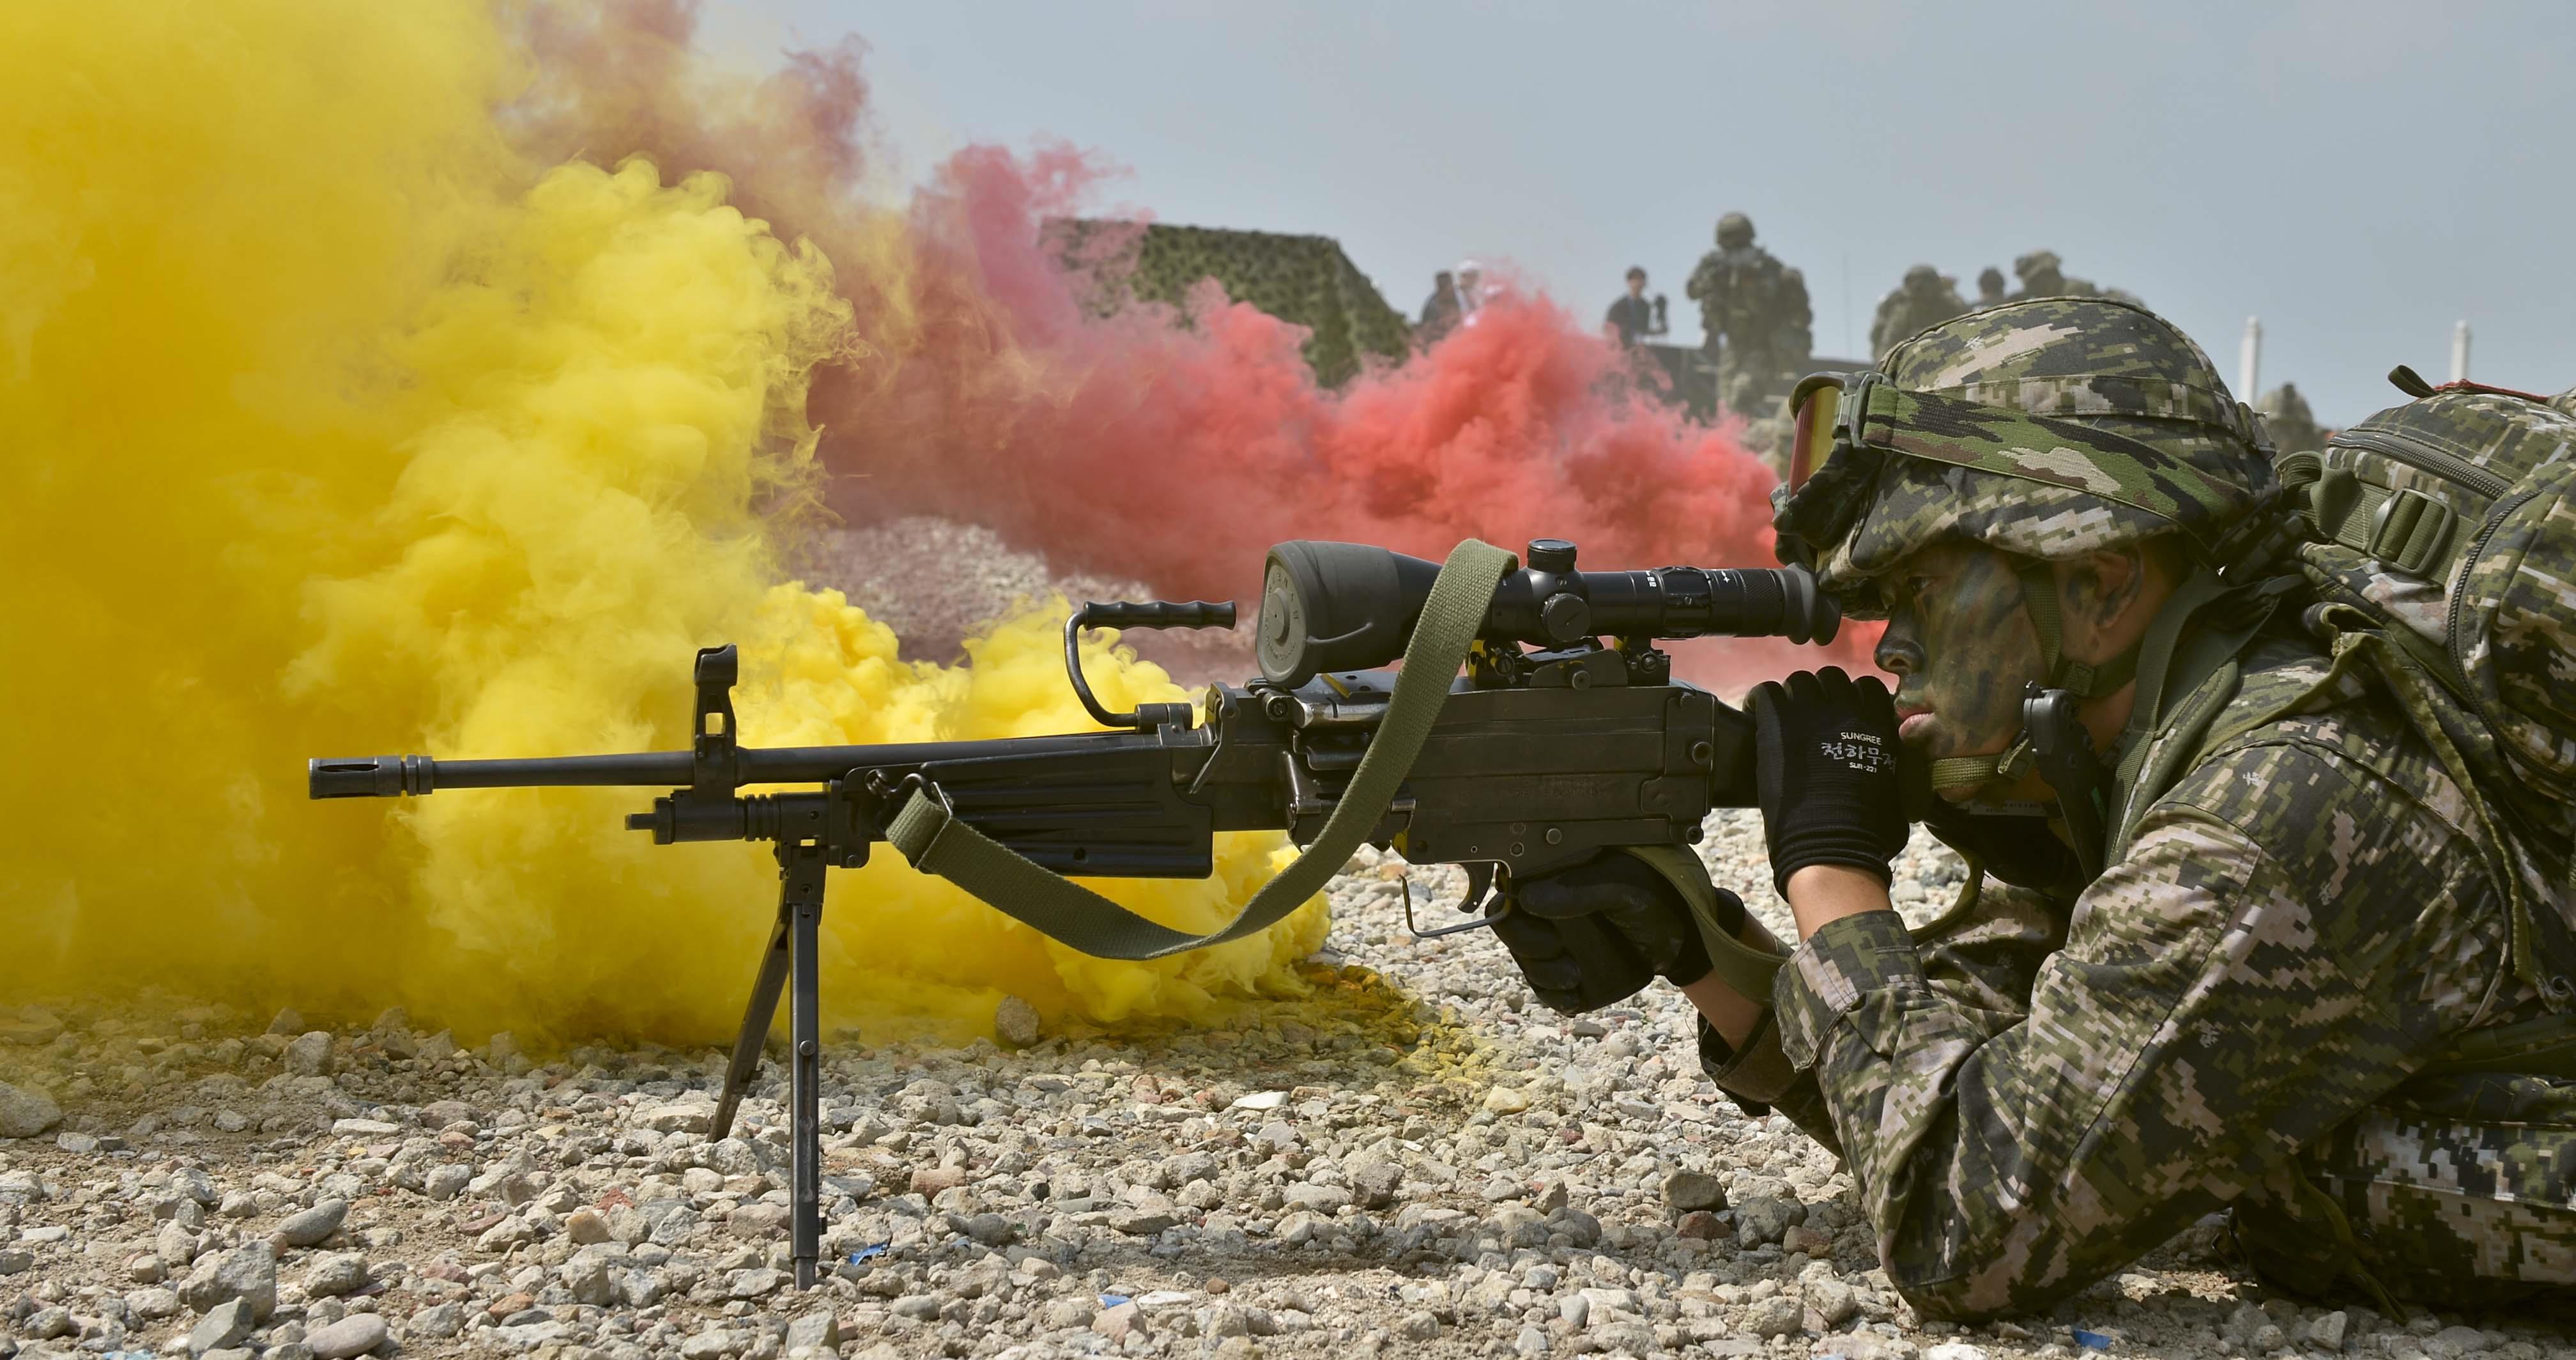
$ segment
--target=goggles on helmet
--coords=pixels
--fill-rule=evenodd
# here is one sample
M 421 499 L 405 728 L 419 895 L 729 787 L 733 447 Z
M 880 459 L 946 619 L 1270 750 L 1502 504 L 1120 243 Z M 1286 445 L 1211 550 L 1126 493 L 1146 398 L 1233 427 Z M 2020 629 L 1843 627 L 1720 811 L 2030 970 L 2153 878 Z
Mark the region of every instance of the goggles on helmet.
M 1903 456 L 2070 490 L 2138 510 L 2176 527 L 2207 561 L 2224 562 L 2232 555 L 2221 525 L 2211 522 L 2211 507 L 2241 503 L 2244 495 L 2198 467 L 2135 439 L 2089 423 L 1937 393 L 1906 391 L 1876 372 L 1815 374 L 1800 380 L 1791 393 L 1793 428 L 1786 480 L 1775 496 L 1777 543 L 1782 561 L 1815 569 L 1867 511 L 1889 456 Z

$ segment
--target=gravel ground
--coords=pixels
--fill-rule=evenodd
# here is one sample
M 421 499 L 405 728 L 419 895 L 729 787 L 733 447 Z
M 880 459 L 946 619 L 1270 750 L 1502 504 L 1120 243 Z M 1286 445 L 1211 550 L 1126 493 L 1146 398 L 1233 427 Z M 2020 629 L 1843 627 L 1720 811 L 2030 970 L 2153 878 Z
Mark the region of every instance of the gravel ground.
M 1490 935 L 1415 942 L 1402 927 L 1401 863 L 1365 851 L 1333 886 L 1337 920 L 1306 1000 L 1250 1002 L 1222 1028 L 1108 1036 L 1078 1029 L 956 1049 L 835 1038 L 825 1085 L 831 1278 L 809 1295 L 786 1282 L 783 1091 L 770 1065 L 734 1139 L 703 1137 L 722 1061 L 716 1052 L 582 1050 L 532 1059 L 504 1038 L 467 1052 L 393 1014 L 339 1031 L 179 1003 L 0 1011 L 0 1133 L 0 1196 L 0 1360 L 84 1351 L 306 1360 L 375 1352 L 720 1357 L 1158 1355 L 1636 1355 L 2067 1360 L 2095 1342 L 2118 1354 L 2576 1357 L 2564 1330 L 2503 1316 L 2388 1318 L 2267 1297 L 2215 1255 L 2207 1224 L 2049 1315 L 1967 1330 L 1913 1320 L 1877 1269 L 1845 1175 L 1785 1120 L 1745 1118 L 1713 1094 L 1690 1060 L 1686 1003 L 1662 986 L 1625 1007 L 1571 1021 L 1534 1005 Z M 1732 811 L 1714 816 L 1705 851 L 1723 882 L 1762 882 L 1759 822 Z M 1958 865 L 1927 842 L 1899 864 L 1899 901 L 1919 917 L 1947 899 Z M 1410 870 L 1417 899 L 1456 900 L 1455 870 Z
M 962 639 L 977 628 L 1061 593 L 1072 603 L 1156 600 L 1162 595 L 1144 583 L 1054 571 L 1043 556 L 1012 547 L 988 528 L 917 515 L 863 527 L 819 531 L 799 557 L 796 568 L 812 584 L 842 589 L 851 602 L 897 631 L 904 659 L 948 663 L 963 659 Z M 1191 689 L 1215 682 L 1239 683 L 1256 674 L 1250 627 L 1257 600 L 1241 598 L 1242 621 L 1235 630 L 1127 630 L 1119 639 Z
M 1364 852 L 1332 886 L 1336 923 L 1302 1000 L 1246 1002 L 1222 1026 L 1108 1034 L 1003 1008 L 995 1044 L 945 1049 L 844 1033 L 827 1046 L 828 1279 L 803 1296 L 787 1280 L 784 1093 L 773 1063 L 726 1141 L 704 1137 L 723 1056 L 661 1049 L 525 1055 L 504 1035 L 470 1051 L 396 1013 L 337 1028 L 168 997 L 0 1013 L 0 1360 L 122 1352 L 237 1360 L 478 1353 L 745 1360 L 912 1356 L 1199 1355 L 1655 1355 L 1906 1360 L 2070 1360 L 2097 1346 L 2118 1354 L 2576 1360 L 2567 1330 L 2507 1316 L 2391 1318 L 2267 1297 L 2220 1257 L 2208 1223 L 2046 1316 L 1966 1330 L 1912 1318 L 1878 1270 L 1845 1175 L 1785 1120 L 1742 1117 L 1696 1071 L 1685 1001 L 1660 985 L 1626 1006 L 1572 1020 L 1534 1005 L 1498 943 L 1484 932 L 1418 942 L 1403 927 L 1402 885 L 1444 920 L 1463 880 Z M 823 537 L 805 568 L 899 628 L 912 657 L 950 661 L 967 630 L 1025 598 L 1147 598 L 1136 584 L 1061 578 L 981 529 L 905 519 Z M 1188 684 L 1252 674 L 1243 632 L 1126 635 Z M 1720 883 L 1767 883 L 1758 818 L 1717 814 L 1702 849 Z M 1898 864 L 1898 906 L 1920 920 L 1948 901 L 1961 868 L 1927 840 Z

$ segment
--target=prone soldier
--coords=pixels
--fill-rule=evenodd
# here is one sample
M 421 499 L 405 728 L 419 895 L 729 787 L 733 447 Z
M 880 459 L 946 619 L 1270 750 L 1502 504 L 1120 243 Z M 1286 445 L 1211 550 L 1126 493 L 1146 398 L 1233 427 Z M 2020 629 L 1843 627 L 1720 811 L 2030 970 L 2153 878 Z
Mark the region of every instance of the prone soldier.
M 1521 886 L 1522 912 L 1497 926 L 1540 999 L 1560 1010 L 1593 1009 L 1664 975 L 1697 1004 L 1704 1070 L 1746 1110 L 1776 1109 L 1841 1156 L 1856 1185 L 1892 1283 L 1925 1314 L 1968 1319 L 2039 1308 L 2085 1287 L 2220 1207 L 2249 1266 L 2284 1288 L 2471 1307 L 2576 1285 L 2576 1036 L 2565 813 L 2540 836 L 2497 840 L 2525 804 L 2505 804 L 2462 773 L 2494 751 L 2426 726 L 2450 708 L 2351 623 L 2350 607 L 2307 603 L 2294 507 L 2256 424 L 2196 344 L 2143 308 L 2054 297 L 1975 312 L 1902 343 L 1875 373 L 1802 382 L 1788 480 L 1774 498 L 1783 559 L 1811 563 L 1848 612 L 1888 621 L 1875 658 L 1898 688 L 1827 669 L 1754 690 L 1760 801 L 1774 879 L 1801 937 L 1786 957 L 1735 896 L 1672 864 L 1612 854 Z M 1901 785 L 1909 768 L 1929 773 L 1928 826 L 1969 861 L 1968 889 L 1941 919 L 1911 931 L 1889 906 L 1890 861 L 1907 839 Z M 2549 424 L 2544 445 L 2576 428 L 2532 401 L 2513 418 Z

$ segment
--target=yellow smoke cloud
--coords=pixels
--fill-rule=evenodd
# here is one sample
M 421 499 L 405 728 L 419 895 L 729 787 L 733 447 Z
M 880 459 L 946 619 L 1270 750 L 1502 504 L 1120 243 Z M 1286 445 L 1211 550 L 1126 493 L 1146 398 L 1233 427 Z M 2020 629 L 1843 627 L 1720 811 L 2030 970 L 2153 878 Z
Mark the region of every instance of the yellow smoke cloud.
M 775 905 L 775 873 L 759 846 L 654 847 L 621 824 L 650 791 L 453 792 L 408 804 L 306 802 L 303 758 L 407 749 L 479 757 L 680 747 L 694 647 L 741 642 L 743 737 L 754 744 L 903 741 L 1081 729 L 1043 617 L 1000 626 L 958 670 L 901 662 L 893 636 L 838 596 L 778 581 L 770 530 L 798 504 L 813 437 L 802 416 L 806 378 L 819 363 L 861 361 L 827 261 L 728 207 L 721 178 L 663 179 L 651 164 L 525 166 L 496 133 L 492 111 L 522 85 L 521 65 L 481 4 L 242 0 L 220 7 L 108 1 L 13 7 L 0 22 L 0 108 L 23 133 L 0 152 L 0 419 L 13 493 L 0 518 L 11 643 L 0 681 L 13 770 L 0 789 L 0 997 L 34 997 L 143 987 L 362 1014 L 395 1001 L 459 1029 L 711 1039 L 729 1032 Z M 1053 1014 L 1199 1015 L 1225 994 L 1295 988 L 1289 963 L 1321 942 L 1320 902 L 1262 938 L 1151 965 L 1110 965 L 1061 950 L 882 851 L 867 870 L 833 874 L 824 985 L 833 1020 L 973 1028 L 1006 990 Z M 1211 882 L 1114 884 L 1113 896 L 1172 925 L 1212 927 L 1282 853 L 1276 837 L 1233 837 Z M 1112 704 L 1179 696 L 1158 669 L 1099 655 L 1091 672 Z

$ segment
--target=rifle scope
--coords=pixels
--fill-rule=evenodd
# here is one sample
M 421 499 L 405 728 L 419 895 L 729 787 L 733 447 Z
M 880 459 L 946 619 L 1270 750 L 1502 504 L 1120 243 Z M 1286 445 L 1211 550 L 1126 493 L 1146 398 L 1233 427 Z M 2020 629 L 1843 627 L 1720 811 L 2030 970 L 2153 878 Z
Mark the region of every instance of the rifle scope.
M 1527 643 L 1559 649 L 1601 635 L 1632 643 L 1705 636 L 1780 636 L 1799 643 L 1830 641 L 1839 629 L 1840 609 L 1803 568 L 1717 569 L 1681 566 L 1629 571 L 1576 571 L 1574 543 L 1541 538 L 1530 542 L 1523 565 L 1503 576 L 1479 635 L 1488 643 Z M 1274 546 L 1268 557 L 1255 646 L 1263 677 L 1281 685 L 1298 686 L 1322 672 L 1385 666 L 1402 656 L 1440 564 L 1370 545 L 1294 540 Z

